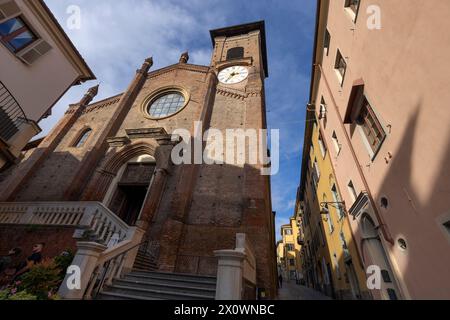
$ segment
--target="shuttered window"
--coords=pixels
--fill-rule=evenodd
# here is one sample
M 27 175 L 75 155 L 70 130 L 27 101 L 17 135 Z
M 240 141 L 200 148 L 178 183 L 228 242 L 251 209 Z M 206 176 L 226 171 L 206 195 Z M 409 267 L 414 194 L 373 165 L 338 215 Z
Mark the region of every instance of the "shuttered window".
M 375 154 L 378 150 L 386 137 L 386 133 L 383 128 L 366 98 L 364 97 L 362 106 L 357 122 L 361 127 L 372 151 Z

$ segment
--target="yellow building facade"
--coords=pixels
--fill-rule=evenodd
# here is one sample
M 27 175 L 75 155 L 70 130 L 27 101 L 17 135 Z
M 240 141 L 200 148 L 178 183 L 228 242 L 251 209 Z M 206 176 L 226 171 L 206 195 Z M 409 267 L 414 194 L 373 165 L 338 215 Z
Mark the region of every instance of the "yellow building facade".
M 284 248 L 283 241 L 281 240 L 277 242 L 277 248 L 276 246 L 277 254 L 277 263 L 278 275 L 283 274 L 284 266 Z
M 354 242 L 348 219 L 346 205 L 342 200 L 340 188 L 336 181 L 328 147 L 322 135 L 322 130 L 316 118 L 316 113 L 309 110 L 306 129 L 304 158 L 302 172 L 302 179 L 298 195 L 296 210 L 301 221 L 302 233 L 301 242 L 303 246 L 301 257 L 307 285 L 337 299 L 370 299 L 370 295 L 366 286 L 366 275 Z
M 285 280 L 290 280 L 298 282 L 302 279 L 302 269 L 300 257 L 300 247 L 298 241 L 297 242 L 300 230 L 296 222 L 295 218 L 291 218 L 290 223 L 282 226 L 281 229 L 282 240 L 279 245 L 279 256 L 283 256 L 280 260 L 280 272 L 283 276 Z

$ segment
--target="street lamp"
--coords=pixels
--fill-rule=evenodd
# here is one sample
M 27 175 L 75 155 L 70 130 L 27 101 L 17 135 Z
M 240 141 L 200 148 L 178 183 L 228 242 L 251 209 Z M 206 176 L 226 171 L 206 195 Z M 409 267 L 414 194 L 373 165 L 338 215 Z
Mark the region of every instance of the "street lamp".
M 345 215 L 346 212 L 345 207 L 345 201 L 341 201 L 343 202 L 324 202 L 320 203 L 321 211 L 320 209 L 320 214 L 324 215 L 328 215 L 329 213 L 328 205 L 330 205 L 335 207 L 338 209 L 343 211 Z

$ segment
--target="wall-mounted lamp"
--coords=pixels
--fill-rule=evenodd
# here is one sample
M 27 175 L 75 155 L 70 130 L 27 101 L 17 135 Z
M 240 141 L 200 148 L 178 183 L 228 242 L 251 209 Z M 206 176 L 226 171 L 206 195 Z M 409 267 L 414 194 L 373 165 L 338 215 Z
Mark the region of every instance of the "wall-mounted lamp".
M 346 213 L 345 206 L 345 201 L 341 201 L 343 202 L 324 202 L 320 203 L 321 211 L 320 209 L 320 214 L 324 215 L 328 215 L 329 213 L 329 211 L 328 206 L 330 205 L 338 209 L 344 211 L 342 212 Z

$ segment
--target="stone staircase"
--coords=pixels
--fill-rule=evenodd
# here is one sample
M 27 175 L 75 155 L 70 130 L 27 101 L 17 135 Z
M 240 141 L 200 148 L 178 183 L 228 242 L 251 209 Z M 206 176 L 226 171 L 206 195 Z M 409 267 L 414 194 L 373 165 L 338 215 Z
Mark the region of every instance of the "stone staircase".
M 115 279 L 111 286 L 105 286 L 103 290 L 96 299 L 103 300 L 214 300 L 216 289 L 216 277 L 174 273 L 167 273 L 151 271 L 134 270 L 120 279 Z
M 152 257 L 144 252 L 140 250 L 139 250 L 137 255 L 135 261 L 133 268 L 134 269 L 138 271 L 154 271 L 158 269 L 157 265 Z

